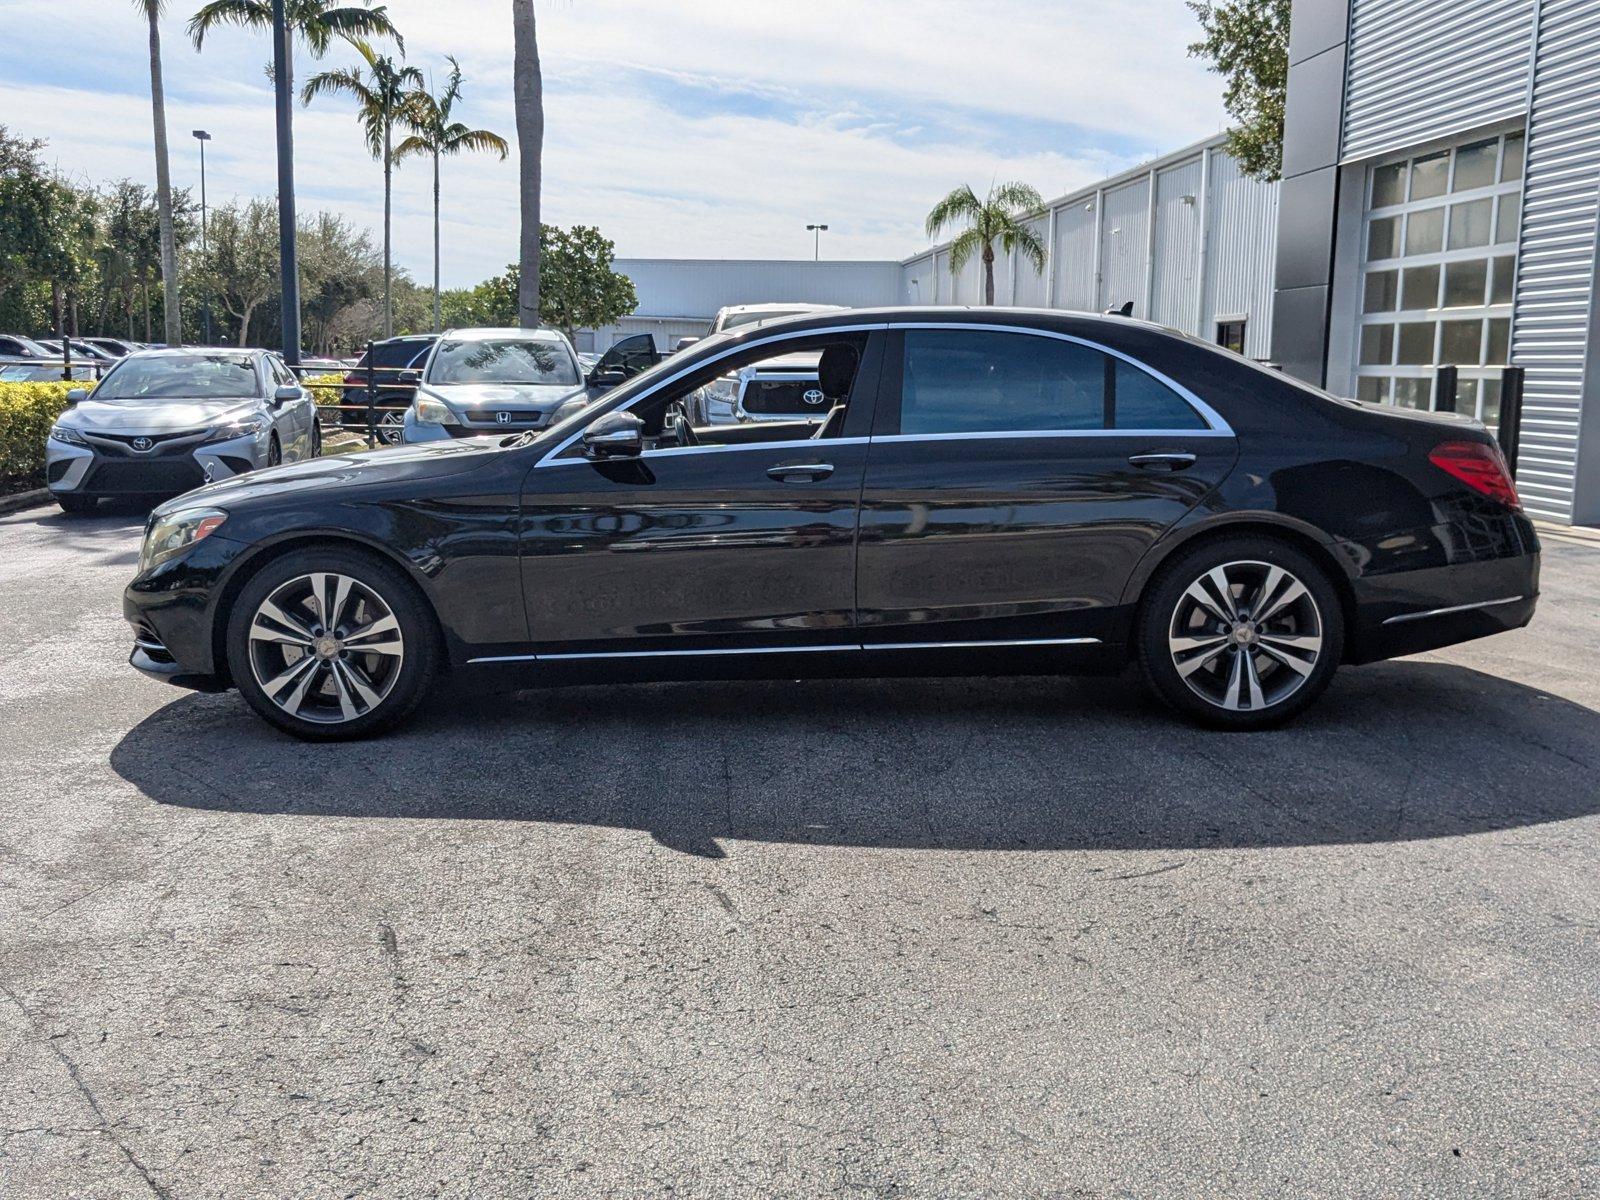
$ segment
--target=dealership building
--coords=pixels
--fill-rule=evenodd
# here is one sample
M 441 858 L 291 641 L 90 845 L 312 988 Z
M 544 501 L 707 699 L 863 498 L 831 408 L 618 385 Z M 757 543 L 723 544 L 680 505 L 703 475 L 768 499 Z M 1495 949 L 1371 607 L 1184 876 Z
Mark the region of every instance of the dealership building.
M 1051 201 L 1032 221 L 1049 251 L 1044 272 L 1002 254 L 996 266 L 996 303 L 1096 311 L 1131 305 L 1132 313 L 1232 347 L 1339 394 L 1415 408 L 1453 408 L 1497 426 L 1508 366 L 1520 368 L 1523 400 L 1517 484 L 1530 513 L 1558 523 L 1600 524 L 1600 314 L 1594 302 L 1600 196 L 1600 0 L 1293 0 L 1282 181 L 1270 185 L 1245 177 L 1214 138 Z M 786 300 L 856 304 L 981 304 L 980 263 L 952 275 L 947 243 L 894 263 L 703 262 L 691 260 L 618 260 L 640 291 L 640 314 L 594 337 L 599 349 L 620 335 L 650 329 L 663 346 L 704 327 L 721 304 Z

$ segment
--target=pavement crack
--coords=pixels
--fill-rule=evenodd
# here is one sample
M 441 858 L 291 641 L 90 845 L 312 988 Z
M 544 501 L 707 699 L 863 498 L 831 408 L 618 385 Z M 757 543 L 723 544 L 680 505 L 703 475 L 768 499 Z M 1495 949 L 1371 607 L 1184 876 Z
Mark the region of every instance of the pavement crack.
M 160 1200 L 170 1200 L 170 1192 L 155 1179 L 106 1117 L 94 1092 L 83 1080 L 76 1062 L 56 1044 L 56 1039 L 48 1035 L 39 1026 L 33 1016 L 9 988 L 0 983 L 0 993 L 6 997 L 22 1016 L 26 1025 L 37 1034 L 63 1067 L 73 1085 L 86 1101 L 98 1124 L 96 1131 L 107 1137 L 141 1178 L 152 1194 Z

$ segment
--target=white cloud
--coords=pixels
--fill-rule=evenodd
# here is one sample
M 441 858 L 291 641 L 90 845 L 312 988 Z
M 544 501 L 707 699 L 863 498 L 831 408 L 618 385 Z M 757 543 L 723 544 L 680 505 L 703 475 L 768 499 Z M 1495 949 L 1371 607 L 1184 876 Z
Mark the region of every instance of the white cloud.
M 1050 196 L 1220 128 L 1219 83 L 1184 53 L 1195 26 L 1180 0 L 1139 0 L 1111 5 L 954 0 L 742 0 L 666 6 L 619 0 L 546 0 L 538 6 L 547 91 L 544 204 L 547 221 L 598 225 L 629 256 L 802 257 L 810 252 L 807 221 L 829 222 L 823 253 L 832 257 L 903 257 L 924 245 L 920 220 L 933 200 L 958 182 L 1020 177 Z M 152 177 L 144 24 L 131 7 L 98 0 L 11 0 L 6 25 L 21 36 L 0 64 L 7 124 L 50 140 L 54 161 L 77 178 Z M 175 180 L 195 184 L 198 158 L 188 130 L 207 127 L 211 203 L 274 190 L 273 113 L 262 70 L 268 44 L 262 35 L 222 29 L 197 56 L 182 32 L 190 4 L 174 4 L 163 29 Z M 511 36 L 508 0 L 388 0 L 413 62 L 438 75 L 446 52 L 461 59 L 469 88 L 462 118 L 515 140 L 510 98 Z M 518 214 L 515 155 L 508 162 L 476 155 L 445 164 L 444 271 L 447 286 L 497 273 L 515 254 Z M 378 231 L 382 213 L 381 170 L 365 153 L 347 104 L 321 101 L 296 113 L 297 191 L 301 209 L 331 208 Z M 394 226 L 397 261 L 422 281 L 431 276 L 431 175 L 420 160 L 397 171 Z M 53 49 L 86 38 L 96 45 L 96 72 L 64 69 Z M 351 57 L 336 48 L 326 66 Z

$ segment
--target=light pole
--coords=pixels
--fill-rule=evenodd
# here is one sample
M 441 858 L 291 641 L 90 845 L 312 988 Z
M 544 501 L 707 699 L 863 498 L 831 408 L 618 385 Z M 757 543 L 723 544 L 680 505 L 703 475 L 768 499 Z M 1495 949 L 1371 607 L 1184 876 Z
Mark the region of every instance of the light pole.
M 208 254 L 207 231 L 207 211 L 205 157 L 205 144 L 213 137 L 206 130 L 192 130 L 192 136 L 200 142 L 200 169 L 202 224 L 202 262 L 204 263 Z M 212 343 L 211 317 L 209 302 L 209 287 L 202 293 L 203 323 L 203 342 L 209 347 Z
M 807 224 L 806 229 L 814 233 L 814 261 L 820 261 L 820 232 L 828 230 L 829 226 L 826 224 Z
M 282 348 L 284 358 L 290 366 L 300 364 L 300 312 L 296 244 L 297 231 L 294 186 L 292 116 L 293 109 L 292 36 L 287 24 L 285 0 L 272 0 L 275 100 L 276 109 Z

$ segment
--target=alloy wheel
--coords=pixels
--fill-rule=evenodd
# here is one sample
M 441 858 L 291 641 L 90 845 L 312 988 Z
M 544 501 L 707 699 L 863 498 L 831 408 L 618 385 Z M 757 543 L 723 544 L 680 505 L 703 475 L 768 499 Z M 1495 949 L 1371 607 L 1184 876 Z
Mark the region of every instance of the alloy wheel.
M 391 411 L 383 415 L 377 423 L 376 433 L 380 442 L 386 445 L 398 445 L 402 443 L 404 434 L 404 414 Z
M 248 631 L 249 660 L 256 681 L 273 705 L 297 719 L 324 724 L 340 724 L 368 714 L 385 700 L 400 676 L 405 650 L 402 631 L 392 608 L 376 590 L 350 575 L 318 571 L 291 579 L 278 586 L 257 608 Z
M 1179 597 L 1168 630 L 1168 647 L 1175 669 L 1191 691 L 1209 704 L 1229 712 L 1255 712 L 1280 704 L 1300 689 L 1320 661 L 1323 649 L 1323 619 L 1311 591 L 1291 572 L 1278 565 L 1257 561 L 1236 561 L 1213 567 L 1194 580 Z

